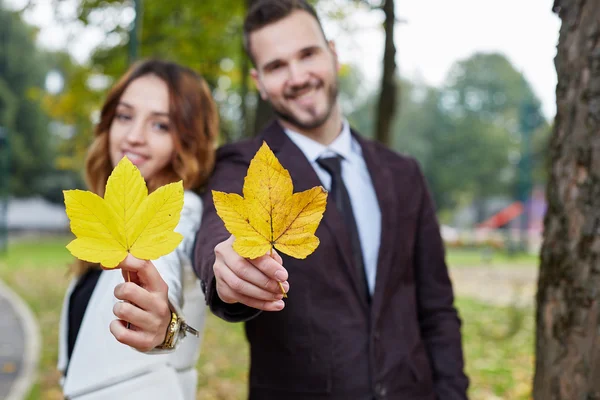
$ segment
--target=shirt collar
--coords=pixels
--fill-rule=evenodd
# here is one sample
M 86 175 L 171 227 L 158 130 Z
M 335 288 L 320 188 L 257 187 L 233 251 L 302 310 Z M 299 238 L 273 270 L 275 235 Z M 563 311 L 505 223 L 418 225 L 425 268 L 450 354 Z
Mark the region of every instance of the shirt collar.
M 326 156 L 339 155 L 348 160 L 351 154 L 353 147 L 353 140 L 348 122 L 344 119 L 342 129 L 340 133 L 328 147 L 300 133 L 284 128 L 285 132 L 295 145 L 299 147 L 306 157 L 311 163 L 316 162 L 317 159 L 322 156 Z

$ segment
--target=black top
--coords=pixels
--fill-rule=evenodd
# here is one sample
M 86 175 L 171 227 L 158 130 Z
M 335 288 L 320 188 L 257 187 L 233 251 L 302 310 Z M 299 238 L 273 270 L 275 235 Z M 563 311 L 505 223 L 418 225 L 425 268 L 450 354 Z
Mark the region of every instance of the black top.
M 97 268 L 90 268 L 80 277 L 70 297 L 69 301 L 67 334 L 68 346 L 68 360 L 70 360 L 86 309 L 96 285 L 101 274 L 102 270 Z

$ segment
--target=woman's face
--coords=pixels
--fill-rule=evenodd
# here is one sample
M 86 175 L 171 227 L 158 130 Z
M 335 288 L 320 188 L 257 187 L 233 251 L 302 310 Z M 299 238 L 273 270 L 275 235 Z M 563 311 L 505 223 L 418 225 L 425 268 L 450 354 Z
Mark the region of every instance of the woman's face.
M 113 167 L 125 156 L 138 168 L 146 181 L 162 170 L 171 162 L 174 152 L 173 127 L 169 117 L 169 92 L 166 83 L 155 75 L 146 75 L 136 79 L 129 84 L 120 99 L 116 109 L 116 113 L 109 130 L 109 142 L 110 156 Z

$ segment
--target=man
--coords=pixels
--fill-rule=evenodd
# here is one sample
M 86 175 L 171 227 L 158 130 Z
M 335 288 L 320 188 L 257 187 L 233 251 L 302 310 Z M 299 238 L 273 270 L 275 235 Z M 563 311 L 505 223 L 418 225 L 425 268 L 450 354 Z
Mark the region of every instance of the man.
M 377 399 L 430 400 L 466 399 L 467 380 L 463 368 L 459 318 L 453 304 L 453 294 L 433 205 L 422 175 L 415 161 L 358 136 L 343 118 L 337 101 L 339 64 L 334 44 L 327 41 L 314 9 L 304 0 L 258 0 L 247 14 L 244 27 L 244 44 L 256 68 L 251 73 L 262 98 L 272 104 L 277 120 L 266 127 L 258 138 L 220 148 L 215 171 L 204 199 L 205 209 L 195 251 L 195 266 L 204 287 L 208 305 L 215 314 L 230 322 L 244 321 L 251 354 L 249 399 L 304 399 L 367 400 Z M 293 178 L 295 192 L 323 184 L 329 191 L 328 206 L 316 234 L 321 239 L 318 249 L 304 261 L 278 255 L 246 260 L 232 250 L 233 238 L 215 213 L 210 190 L 241 193 L 248 165 L 264 139 Z M 284 304 L 278 282 L 290 293 Z

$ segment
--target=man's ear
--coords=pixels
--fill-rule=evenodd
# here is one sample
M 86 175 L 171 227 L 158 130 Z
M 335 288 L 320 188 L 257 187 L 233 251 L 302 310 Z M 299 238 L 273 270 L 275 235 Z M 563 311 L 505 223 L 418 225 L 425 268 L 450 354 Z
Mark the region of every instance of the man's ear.
M 328 46 L 333 55 L 335 61 L 336 69 L 339 73 L 341 66 L 339 62 L 338 56 L 335 43 L 333 40 L 329 40 L 328 42 Z
M 260 79 L 258 71 L 254 68 L 253 67 L 250 71 L 250 75 L 254 82 L 257 88 L 262 99 L 263 100 L 267 100 L 266 92 L 265 91 Z

